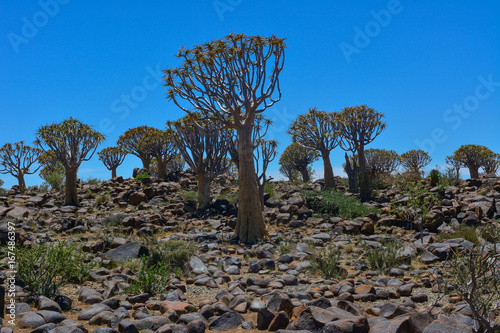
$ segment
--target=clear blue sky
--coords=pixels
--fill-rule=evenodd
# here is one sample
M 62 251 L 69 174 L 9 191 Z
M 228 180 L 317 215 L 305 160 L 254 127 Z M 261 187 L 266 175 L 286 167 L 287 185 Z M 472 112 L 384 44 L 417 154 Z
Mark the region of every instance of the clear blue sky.
M 240 0 L 163 1 L 123 1 L 28 0 L 0 2 L 0 98 L 1 102 L 0 143 L 35 140 L 34 132 L 41 125 L 59 121 L 72 116 L 92 125 L 108 137 L 101 148 L 114 145 L 119 135 L 129 128 L 145 124 L 163 129 L 165 121 L 180 118 L 183 114 L 175 105 L 164 98 L 165 89 L 159 82 L 162 68 L 180 63 L 174 56 L 181 46 L 188 47 L 220 38 L 232 32 L 254 35 L 275 35 L 287 38 L 286 62 L 281 76 L 282 100 L 265 114 L 276 122 L 269 136 L 280 142 L 280 153 L 291 142 L 285 131 L 295 117 L 313 107 L 333 112 L 347 106 L 367 104 L 386 115 L 387 128 L 369 147 L 395 150 L 399 153 L 418 148 L 430 151 L 433 160 L 430 166 L 444 165 L 444 158 L 462 144 L 484 144 L 499 153 L 500 60 L 500 4 L 496 1 L 420 1 L 412 0 L 337 1 L 325 0 L 308 2 L 293 0 L 258 1 Z M 79 178 L 94 177 L 108 179 L 110 174 L 96 157 L 80 166 Z M 129 155 L 117 174 L 129 177 L 133 167 L 141 165 L 139 159 Z M 343 161 L 343 151 L 338 147 L 332 153 L 332 161 L 337 175 Z M 8 188 L 17 182 L 12 177 L 0 175 Z M 37 175 L 26 178 L 28 185 L 41 183 Z M 271 175 L 278 176 L 277 159 L 271 166 Z M 317 172 L 322 176 L 322 164 L 316 162 Z

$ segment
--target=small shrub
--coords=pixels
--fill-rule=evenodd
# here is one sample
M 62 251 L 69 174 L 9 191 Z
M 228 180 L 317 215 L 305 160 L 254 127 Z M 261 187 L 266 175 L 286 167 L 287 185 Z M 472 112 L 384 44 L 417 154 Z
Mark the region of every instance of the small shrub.
M 310 262 L 311 264 L 310 269 L 314 272 L 319 273 L 323 278 L 328 279 L 332 279 L 345 278 L 347 274 L 346 270 L 339 266 L 339 262 L 341 255 L 341 251 L 333 247 L 328 250 L 322 253 L 316 253 L 311 257 Z
M 183 194 L 186 198 L 186 200 L 190 200 L 197 201 L 197 192 L 193 191 L 183 191 Z
M 90 185 L 96 185 L 102 182 L 103 182 L 103 180 L 96 178 L 92 177 L 88 177 L 86 181 L 87 184 Z
M 150 255 L 147 259 L 146 264 L 147 268 L 151 268 L 158 263 L 162 263 L 169 272 L 173 272 L 181 275 L 188 267 L 188 262 L 191 257 L 197 254 L 198 250 L 198 246 L 194 243 L 183 241 L 169 241 L 163 242 L 151 241 L 145 246 L 148 248 Z
M 45 243 L 33 248 L 19 247 L 16 250 L 16 255 L 18 275 L 19 279 L 25 283 L 32 294 L 39 295 L 43 295 L 50 298 L 54 296 L 58 293 L 60 287 L 71 282 L 82 283 L 89 275 L 89 271 L 92 267 L 94 263 L 84 263 L 87 259 L 87 255 L 83 253 L 80 246 L 76 244 L 72 244 L 66 241 L 56 243 Z
M 462 238 L 475 244 L 479 244 L 480 243 L 478 235 L 475 227 L 460 226 L 460 228 L 450 233 L 439 233 L 436 237 L 436 241 L 439 242 L 443 240 L 449 239 Z
M 441 173 L 436 169 L 432 169 L 429 174 L 430 184 L 432 186 L 436 186 L 438 183 L 441 177 Z
M 497 226 L 493 225 L 489 225 L 480 229 L 479 231 L 481 238 L 489 242 L 494 243 L 500 239 L 500 230 Z
M 368 265 L 371 269 L 384 271 L 395 266 L 398 262 L 398 251 L 401 246 L 400 242 L 394 241 L 388 241 L 381 247 L 375 248 L 371 248 L 365 247 L 364 252 L 364 257 Z
M 65 183 L 65 172 L 64 168 L 55 168 L 55 169 L 44 177 L 45 182 L 49 184 L 51 189 L 53 189 L 60 192 L 63 188 Z
M 304 195 L 310 208 L 316 213 L 325 214 L 347 218 L 353 218 L 365 216 L 371 213 L 377 213 L 378 209 L 370 207 L 361 203 L 360 201 L 353 197 L 347 196 L 339 192 L 332 190 L 327 190 L 323 191 L 315 191 L 309 192 Z
M 142 180 L 142 179 L 150 177 L 150 174 L 148 172 L 144 172 L 140 174 L 137 174 L 135 178 L 133 179 L 138 180 Z
M 137 280 L 132 281 L 127 291 L 133 294 L 146 293 L 151 295 L 160 294 L 166 292 L 168 286 L 168 282 L 172 274 L 168 270 L 165 266 L 160 263 L 152 265 L 148 265 L 148 260 L 144 255 L 141 259 L 142 264 L 139 271 Z
M 101 194 L 103 195 L 98 195 L 96 198 L 96 203 L 101 204 L 102 204 L 109 201 L 110 199 L 110 195 L 108 194 Z
M 282 240 L 279 245 L 279 251 L 280 255 L 289 254 L 292 252 L 293 247 L 292 243 L 288 240 Z
M 268 182 L 264 185 L 264 193 L 268 193 L 271 197 L 275 197 L 276 195 L 275 190 L 275 186 L 272 184 Z

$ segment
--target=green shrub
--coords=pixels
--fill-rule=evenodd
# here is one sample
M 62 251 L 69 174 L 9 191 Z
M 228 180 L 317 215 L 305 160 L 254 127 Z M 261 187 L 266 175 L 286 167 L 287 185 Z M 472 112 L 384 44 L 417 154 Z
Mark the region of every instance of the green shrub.
M 271 197 L 275 197 L 276 195 L 275 190 L 275 186 L 272 184 L 268 182 L 264 185 L 264 193 L 268 193 Z
M 436 186 L 438 183 L 441 177 L 441 173 L 436 169 L 432 169 L 429 174 L 430 184 L 432 186 Z
M 489 242 L 494 243 L 500 240 L 500 230 L 497 226 L 493 225 L 489 225 L 479 229 L 480 235 L 483 239 Z
M 190 200 L 197 201 L 197 192 L 193 191 L 183 191 L 183 194 L 186 198 L 186 200 Z
M 86 181 L 87 184 L 90 185 L 96 185 L 102 182 L 103 182 L 103 180 L 98 178 L 92 177 L 88 177 Z
M 145 173 L 137 174 L 136 177 L 133 179 L 138 180 L 142 180 L 142 179 L 150 177 L 150 174 L 147 172 L 143 172 Z
M 50 298 L 54 296 L 59 292 L 59 288 L 71 282 L 77 283 L 81 283 L 87 279 L 89 275 L 89 271 L 93 266 L 93 262 L 85 263 L 87 260 L 87 255 L 83 253 L 79 245 L 65 241 L 57 243 L 45 243 L 33 248 L 23 247 L 18 247 L 16 250 L 17 272 L 19 279 L 25 283 L 32 294 L 39 295 L 43 295 Z
M 324 252 L 316 253 L 311 257 L 310 262 L 311 263 L 310 270 L 319 274 L 326 279 L 331 279 L 346 278 L 347 274 L 346 270 L 340 267 L 339 262 L 341 255 L 341 250 L 331 247 L 330 249 Z
M 322 214 L 335 215 L 345 218 L 353 218 L 365 216 L 371 213 L 377 213 L 378 209 L 367 206 L 363 204 L 357 199 L 333 190 L 326 190 L 322 191 L 312 191 L 304 194 L 307 200 L 309 206 L 314 212 Z
M 53 171 L 46 175 L 44 179 L 46 183 L 50 184 L 50 188 L 60 192 L 63 188 L 65 183 L 65 172 L 64 168 L 60 167 L 58 167 L 53 170 Z
M 364 257 L 368 266 L 372 269 L 384 271 L 395 266 L 398 262 L 398 251 L 401 246 L 400 242 L 394 241 L 392 240 L 385 243 L 382 247 L 374 248 L 370 248 L 365 246 L 364 251 Z
M 168 282 L 172 274 L 165 266 L 160 263 L 151 265 L 148 265 L 149 259 L 144 256 L 141 259 L 142 264 L 139 271 L 137 276 L 138 278 L 130 283 L 130 286 L 127 291 L 132 294 L 147 293 L 151 295 L 160 294 L 166 292 L 168 286 Z
M 102 204 L 109 201 L 110 199 L 110 195 L 106 193 L 107 194 L 102 194 L 97 196 L 96 199 L 96 203 L 101 204 Z
M 186 271 L 188 267 L 188 262 L 191 257 L 197 254 L 198 250 L 197 244 L 184 241 L 167 241 L 165 242 L 149 241 L 146 245 L 150 254 L 146 261 L 147 268 L 150 268 L 160 263 L 170 272 L 176 273 L 178 275 L 182 275 L 182 272 Z
M 436 241 L 439 242 L 443 240 L 448 239 L 462 238 L 475 244 L 479 244 L 480 243 L 478 235 L 475 227 L 469 227 L 461 225 L 460 228 L 450 233 L 439 233 L 436 237 Z

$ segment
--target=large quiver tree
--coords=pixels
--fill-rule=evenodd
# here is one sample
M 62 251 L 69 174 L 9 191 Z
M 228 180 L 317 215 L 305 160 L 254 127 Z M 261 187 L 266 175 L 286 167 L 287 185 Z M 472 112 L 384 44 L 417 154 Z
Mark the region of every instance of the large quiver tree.
M 228 128 L 235 129 L 238 135 L 239 157 L 239 205 L 235 236 L 242 243 L 253 243 L 263 239 L 268 235 L 265 227 L 263 214 L 260 208 L 259 192 L 253 160 L 254 145 L 252 141 L 252 134 L 255 117 L 280 100 L 281 96 L 278 77 L 283 68 L 285 43 L 283 39 L 275 37 L 249 36 L 242 34 L 231 34 L 222 39 L 196 46 L 190 50 L 182 48 L 176 56 L 182 60 L 182 64 L 177 68 L 169 68 L 164 71 L 165 84 L 168 88 L 167 95 L 179 107 L 190 114 L 192 108 L 180 102 L 184 100 L 201 113 L 204 118 L 217 120 Z
M 151 161 L 153 157 L 149 152 L 141 148 L 140 142 L 143 137 L 148 133 L 155 129 L 146 125 L 133 128 L 126 131 L 121 135 L 119 137 L 117 141 L 117 145 L 127 151 L 128 153 L 137 157 L 142 161 L 143 167 L 149 170 Z
M 171 130 L 167 130 L 163 131 L 155 128 L 151 128 L 140 140 L 138 146 L 139 150 L 149 156 L 153 156 L 156 160 L 157 174 L 158 177 L 166 181 L 167 175 L 167 165 L 176 157 L 177 149 L 172 134 Z
M 37 172 L 40 167 L 32 169 L 33 165 L 37 163 L 38 158 L 42 152 L 40 149 L 25 145 L 23 141 L 21 141 L 13 144 L 7 143 L 0 148 L 0 173 L 5 174 L 10 174 L 18 180 L 19 188 L 19 193 L 25 193 L 26 187 L 24 177 L 25 175 Z
M 112 172 L 112 178 L 115 178 L 117 176 L 116 171 L 117 167 L 122 164 L 127 154 L 127 151 L 120 147 L 108 147 L 98 152 L 99 159 L 102 161 L 106 168 Z
M 475 145 L 472 144 L 468 145 L 463 145 L 458 148 L 452 156 L 458 161 L 462 163 L 463 166 L 469 168 L 470 178 L 479 178 L 479 168 L 484 167 L 488 162 L 488 160 L 494 157 L 495 153 L 488 148 L 484 146 L 480 145 Z
M 320 111 L 315 108 L 311 108 L 306 114 L 300 115 L 292 123 L 287 133 L 292 135 L 293 141 L 309 149 L 317 150 L 323 159 L 325 188 L 335 188 L 335 183 L 334 175 L 330 159 L 330 153 L 339 143 L 338 129 L 335 120 L 335 112 L 330 112 Z
M 360 192 L 362 201 L 368 199 L 371 195 L 365 156 L 364 147 L 369 144 L 384 130 L 386 125 L 382 120 L 384 115 L 371 108 L 366 105 L 359 105 L 361 106 L 346 107 L 336 116 L 341 138 L 340 144 L 343 149 L 352 151 L 357 154 L 360 176 Z
M 191 169 L 196 173 L 198 180 L 198 209 L 203 210 L 207 208 L 211 203 L 211 199 L 210 190 L 213 179 L 227 170 L 231 161 L 228 157 L 228 149 L 230 132 L 224 128 L 210 120 L 196 121 L 191 115 L 187 115 L 181 119 L 167 124 L 172 132 L 173 139 L 184 159 Z
M 36 133 L 37 138 L 36 142 L 39 147 L 46 152 L 50 150 L 53 155 L 60 161 L 65 170 L 65 204 L 74 205 L 78 205 L 77 188 L 76 184 L 78 169 L 82 162 L 90 160 L 100 143 L 104 142 L 104 135 L 97 131 L 91 128 L 91 126 L 73 118 L 70 118 L 59 123 L 54 123 L 49 125 L 41 126 Z

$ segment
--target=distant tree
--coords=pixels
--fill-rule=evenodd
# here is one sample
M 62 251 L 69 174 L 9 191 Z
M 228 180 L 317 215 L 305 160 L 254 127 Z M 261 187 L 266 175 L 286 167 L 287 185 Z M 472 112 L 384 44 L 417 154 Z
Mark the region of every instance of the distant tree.
M 303 182 L 309 182 L 310 178 L 308 170 L 308 166 L 319 159 L 319 154 L 317 150 L 310 149 L 303 146 L 297 143 L 293 143 L 287 147 L 286 147 L 279 160 L 280 169 L 284 175 L 290 178 L 290 175 L 293 175 L 293 170 L 297 170 L 302 176 Z
M 306 114 L 300 115 L 292 123 L 287 133 L 292 136 L 293 141 L 307 148 L 317 150 L 320 154 L 323 160 L 324 170 L 325 188 L 332 188 L 336 185 L 330 158 L 330 152 L 339 145 L 338 127 L 335 121 L 335 112 L 330 112 L 320 111 L 315 108 L 310 108 Z
M 376 149 L 367 149 L 365 152 L 366 163 L 368 171 L 371 178 L 378 174 L 389 174 L 395 171 L 399 164 L 399 155 L 394 150 Z
M 208 208 L 211 203 L 211 197 L 210 190 L 213 179 L 227 170 L 231 161 L 228 157 L 228 149 L 230 132 L 219 124 L 209 120 L 196 120 L 192 115 L 187 115 L 181 119 L 174 122 L 167 123 L 173 134 L 173 139 L 184 159 L 197 176 L 198 182 L 198 209 L 202 210 Z
M 460 177 L 460 169 L 464 166 L 462 162 L 455 157 L 457 156 L 452 155 L 446 157 L 445 162 L 451 166 L 454 169 L 456 174 L 456 178 L 459 179 Z
M 127 154 L 126 150 L 120 147 L 108 147 L 98 152 L 99 158 L 102 161 L 106 168 L 112 172 L 112 178 L 115 178 L 117 176 L 116 171 L 117 167 L 122 164 Z
M 183 171 L 186 163 L 181 153 L 180 152 L 173 155 L 175 156 L 167 163 L 167 174 L 180 172 Z
M 170 129 L 163 131 L 152 127 L 139 141 L 138 146 L 139 150 L 146 154 L 155 158 L 157 170 L 156 172 L 158 177 L 165 180 L 167 177 L 167 169 L 168 163 L 176 157 L 177 147 L 172 136 L 172 133 Z
M 281 96 L 278 77 L 284 66 L 284 40 L 276 37 L 248 36 L 241 34 L 231 34 L 223 39 L 196 46 L 191 50 L 182 48 L 177 57 L 183 59 L 183 63 L 177 68 L 169 68 L 164 71 L 165 84 L 168 88 L 167 97 L 186 112 L 190 113 L 192 109 L 180 104 L 181 100 L 187 100 L 194 109 L 200 112 L 204 118 L 217 120 L 228 128 L 236 130 L 238 135 L 239 157 L 239 204 L 237 222 L 235 230 L 236 239 L 243 243 L 254 243 L 268 236 L 260 207 L 259 190 L 255 173 L 252 135 L 255 117 L 280 100 Z
M 432 160 L 428 153 L 422 150 L 411 150 L 400 155 L 400 164 L 404 167 L 406 171 L 420 174 L 422 168 L 428 165 Z
M 488 158 L 487 156 L 484 161 L 482 166 L 486 174 L 494 174 L 496 175 L 500 166 L 500 154 L 494 153 L 492 154 L 488 154 Z
M 463 166 L 469 168 L 470 178 L 479 178 L 479 168 L 484 167 L 488 160 L 494 158 L 495 154 L 488 148 L 484 146 L 480 145 L 474 145 L 463 145 L 458 148 L 453 154 L 453 158 L 462 163 Z
M 274 140 L 269 140 L 261 139 L 257 142 L 257 146 L 254 151 L 254 156 L 256 168 L 256 174 L 258 181 L 259 188 L 259 192 L 261 203 L 262 208 L 264 211 L 264 190 L 265 186 L 269 179 L 267 177 L 266 173 L 270 162 L 271 162 L 276 158 L 277 154 L 277 150 L 278 142 Z
M 369 144 L 385 129 L 386 125 L 382 120 L 384 115 L 371 108 L 366 105 L 359 106 L 349 107 L 344 108 L 336 117 L 337 122 L 341 139 L 339 144 L 344 150 L 354 152 L 358 157 L 358 161 L 360 177 L 360 189 L 361 199 L 366 200 L 371 196 L 364 147 Z
M 23 141 L 21 141 L 13 144 L 7 143 L 0 148 L 0 174 L 10 174 L 18 180 L 19 188 L 19 193 L 25 193 L 26 189 L 24 175 L 36 173 L 41 166 L 32 169 L 33 165 L 37 163 L 38 158 L 42 152 L 40 149 L 25 145 Z
M 36 132 L 37 138 L 36 142 L 39 147 L 46 152 L 50 150 L 57 158 L 61 163 L 65 169 L 65 203 L 71 205 L 78 205 L 77 188 L 76 184 L 78 169 L 82 162 L 90 160 L 97 148 L 104 140 L 104 135 L 78 120 L 73 118 L 70 118 L 59 123 L 42 126 Z
M 63 185 L 65 181 L 65 169 L 62 164 L 52 151 L 49 150 L 42 153 L 38 158 L 38 162 L 42 167 L 40 170 L 39 175 L 44 181 L 50 185 L 51 189 L 55 189 L 57 191 L 62 191 Z
M 0 188 L 4 185 L 4 181 L 0 179 Z
M 145 126 L 146 125 L 133 128 L 126 131 L 121 135 L 119 137 L 117 141 L 117 145 L 127 151 L 128 153 L 137 157 L 142 161 L 143 167 L 149 170 L 151 161 L 153 157 L 149 152 L 145 151 L 140 147 L 139 143 L 142 138 L 148 133 L 154 129 L 153 127 Z

